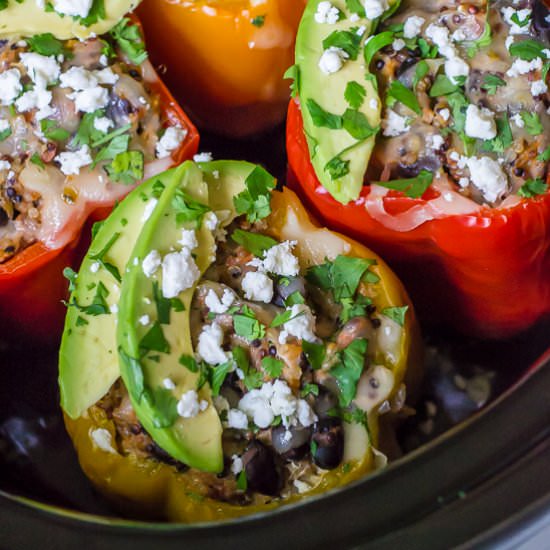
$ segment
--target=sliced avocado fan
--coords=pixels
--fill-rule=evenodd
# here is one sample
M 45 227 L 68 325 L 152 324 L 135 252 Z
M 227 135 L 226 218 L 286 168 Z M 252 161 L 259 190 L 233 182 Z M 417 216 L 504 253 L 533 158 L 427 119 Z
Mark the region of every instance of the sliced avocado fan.
M 296 87 L 300 100 L 304 131 L 308 144 L 311 161 L 320 182 L 336 200 L 345 204 L 358 198 L 380 124 L 381 102 L 378 95 L 376 78 L 370 72 L 364 53 L 369 36 L 374 32 L 379 21 L 393 11 L 393 6 L 373 19 L 368 19 L 362 2 L 346 0 L 332 0 L 330 11 L 326 11 L 327 3 L 320 0 L 309 0 L 298 30 L 295 55 Z M 386 1 L 382 0 L 381 6 L 387 6 Z

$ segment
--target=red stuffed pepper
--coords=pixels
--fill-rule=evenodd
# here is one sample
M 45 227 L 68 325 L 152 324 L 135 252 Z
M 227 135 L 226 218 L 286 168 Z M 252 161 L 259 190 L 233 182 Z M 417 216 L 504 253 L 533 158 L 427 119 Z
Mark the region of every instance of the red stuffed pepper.
M 550 198 L 547 187 L 547 163 L 550 158 L 547 75 L 550 57 L 546 34 L 548 10 L 537 2 L 522 9 L 509 5 L 446 6 L 440 10 L 431 9 L 430 3 L 413 4 L 394 13 L 391 7 L 374 21 L 369 19 L 369 9 L 354 15 L 337 3 L 341 18 L 335 23 L 328 22 L 321 1 L 309 3 L 297 37 L 297 97 L 290 102 L 287 123 L 287 143 L 290 182 L 310 208 L 329 226 L 354 236 L 381 254 L 403 279 L 421 316 L 432 321 L 444 321 L 461 331 L 488 338 L 507 337 L 526 329 L 550 311 Z M 353 41 L 353 34 L 362 33 L 361 40 Z M 341 90 L 343 100 L 334 99 Z
M 77 264 L 81 256 L 78 245 L 82 233 L 87 241 L 89 230 L 83 230 L 85 223 L 104 217 L 116 202 L 142 181 L 192 156 L 198 148 L 198 133 L 159 78 L 147 58 L 139 21 L 124 17 L 108 34 L 83 40 L 61 40 L 49 33 L 22 38 L 12 36 L 0 41 L 0 326 L 4 329 L 45 338 L 60 333 L 64 311 L 62 303 L 67 288 L 62 273 L 63 267 Z

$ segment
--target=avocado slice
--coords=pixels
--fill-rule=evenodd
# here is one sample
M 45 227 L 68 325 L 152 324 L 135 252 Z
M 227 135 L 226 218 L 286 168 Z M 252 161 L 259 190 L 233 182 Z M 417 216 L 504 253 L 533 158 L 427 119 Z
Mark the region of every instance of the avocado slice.
M 146 182 L 129 194 L 102 224 L 93 241 L 82 263 L 69 301 L 71 305 L 67 312 L 59 359 L 59 380 L 62 408 L 72 419 L 77 418 L 102 397 L 120 375 L 117 358 L 116 329 L 116 308 L 120 294 L 120 283 L 117 274 L 123 278 L 128 259 L 142 227 L 144 214 L 154 203 L 153 193 L 176 180 L 176 170 L 172 169 Z M 103 261 L 98 262 L 98 255 Z M 96 301 L 96 307 L 91 306 Z
M 140 0 L 111 0 L 103 3 L 104 17 L 100 14 L 94 24 L 83 25 L 80 20 L 39 6 L 39 2 L 35 0 L 10 0 L 5 8 L 0 11 L 0 38 L 8 38 L 14 36 L 31 36 L 47 32 L 52 34 L 59 39 L 64 40 L 76 37 L 80 39 L 84 39 L 94 35 L 100 35 L 106 33 L 118 23 L 126 13 L 132 12 L 140 2 Z M 97 9 L 95 0 L 91 10 Z
M 381 104 L 374 76 L 368 72 L 363 55 L 365 40 L 375 30 L 378 20 L 369 20 L 363 14 L 350 18 L 351 13 L 345 0 L 333 0 L 332 5 L 340 11 L 340 19 L 332 24 L 316 22 L 316 16 L 321 0 L 309 0 L 297 33 L 295 56 L 298 90 L 301 106 L 304 130 L 308 143 L 312 165 L 320 182 L 335 199 L 345 204 L 358 198 L 380 123 Z M 320 69 L 319 62 L 325 50 L 324 41 L 326 47 L 343 47 L 349 56 L 339 71 L 327 74 Z M 326 117 L 324 113 L 337 116 Z

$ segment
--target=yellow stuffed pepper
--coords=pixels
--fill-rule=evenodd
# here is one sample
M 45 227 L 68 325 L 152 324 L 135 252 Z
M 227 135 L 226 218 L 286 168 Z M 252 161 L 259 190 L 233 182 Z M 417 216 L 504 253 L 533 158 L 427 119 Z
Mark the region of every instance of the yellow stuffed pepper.
M 186 163 L 146 184 L 123 201 L 99 230 L 78 275 L 71 276 L 73 288 L 60 355 L 60 388 L 67 426 L 84 472 L 122 511 L 133 516 L 187 522 L 218 520 L 263 511 L 354 481 L 384 463 L 383 448 L 379 448 L 379 417 L 399 414 L 405 402 L 406 386 L 419 377 L 421 345 L 413 308 L 401 283 L 378 256 L 358 243 L 315 224 L 291 190 L 275 191 L 275 181 L 263 168 L 242 162 L 221 161 L 201 164 Z

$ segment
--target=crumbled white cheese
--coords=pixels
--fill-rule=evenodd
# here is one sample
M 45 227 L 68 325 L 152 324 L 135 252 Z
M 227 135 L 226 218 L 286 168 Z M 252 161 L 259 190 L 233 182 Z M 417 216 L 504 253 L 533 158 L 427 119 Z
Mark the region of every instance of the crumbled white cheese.
M 525 125 L 523 118 L 522 118 L 520 113 L 517 113 L 509 118 L 518 128 L 523 128 Z
M 199 336 L 197 350 L 198 355 L 206 362 L 211 365 L 216 365 L 224 363 L 228 360 L 227 354 L 222 347 L 224 336 L 222 327 L 218 323 L 214 322 L 210 325 L 204 325 L 202 331 Z
M 145 314 L 138 319 L 139 324 L 143 326 L 146 326 L 150 324 L 150 319 L 149 315 Z
M 338 72 L 342 67 L 344 63 L 349 57 L 347 53 L 343 49 L 332 46 L 325 50 L 319 59 L 318 66 L 321 71 L 326 74 L 332 74 Z
M 377 109 L 379 104 L 377 98 L 371 98 L 369 101 L 369 107 L 372 109 Z
M 425 29 L 425 36 L 431 40 L 438 48 L 441 55 L 447 58 L 456 57 L 457 54 L 455 49 L 450 40 L 449 31 L 446 27 L 433 23 Z
M 209 290 L 205 298 L 205 304 L 208 308 L 210 312 L 217 314 L 221 314 L 226 313 L 233 303 L 234 303 L 235 297 L 234 293 L 228 289 L 224 289 L 224 291 L 221 300 L 213 289 L 209 289 Z
M 19 112 L 27 112 L 37 108 L 36 118 L 39 120 L 51 116 L 54 112 L 50 105 L 53 97 L 51 91 L 37 86 L 37 87 L 26 92 L 16 100 L 15 104 Z
M 66 175 L 78 175 L 80 172 L 80 168 L 91 164 L 92 160 L 89 147 L 88 145 L 83 145 L 81 148 L 75 151 L 69 151 L 63 152 L 56 156 L 54 160 L 60 163 L 60 170 Z
M 508 51 L 513 43 L 514 43 L 515 39 L 513 35 L 510 35 L 506 37 L 505 42 L 505 46 Z
M 471 104 L 467 107 L 466 115 L 465 130 L 466 135 L 470 137 L 477 138 L 485 140 L 492 139 L 496 136 L 497 132 L 496 124 L 494 118 L 494 113 L 485 108 L 480 108 L 475 105 Z
M 99 64 L 105 67 L 109 64 L 109 62 L 107 56 L 104 54 L 102 54 L 99 59 Z
M 285 340 L 289 336 L 293 336 L 300 340 L 304 340 L 313 343 L 318 341 L 318 340 L 315 334 L 315 327 L 316 323 L 315 318 L 309 307 L 305 304 L 293 304 L 290 309 L 291 318 L 284 323 L 281 335 Z
M 155 198 L 151 198 L 146 204 L 141 218 L 141 222 L 145 222 L 149 219 L 155 208 L 158 202 L 159 201 Z
M 149 278 L 155 273 L 160 266 L 162 262 L 161 256 L 157 250 L 151 250 L 144 259 L 142 263 L 142 269 L 144 274 Z
M 156 145 L 157 158 L 164 158 L 168 156 L 181 145 L 187 134 L 187 130 L 179 127 L 172 126 L 166 129 L 166 131 Z
M 365 0 L 364 3 L 366 18 L 370 20 L 376 19 L 382 15 L 385 11 L 389 9 L 389 5 L 387 0 Z
M 312 409 L 306 401 L 300 398 L 297 405 L 297 417 L 298 421 L 302 426 L 307 427 L 312 425 L 317 421 L 317 417 Z
M 294 276 L 298 275 L 300 267 L 298 258 L 292 253 L 292 250 L 297 243 L 296 241 L 285 241 L 270 248 L 264 253 L 263 268 L 267 271 L 282 276 Z
M 113 447 L 112 442 L 112 438 L 111 434 L 107 429 L 103 428 L 98 428 L 90 430 L 90 436 L 94 444 L 100 449 L 106 452 L 116 454 L 116 451 Z
M 437 150 L 441 148 L 445 142 L 444 138 L 441 135 L 437 134 L 431 134 L 427 136 L 426 141 L 428 147 L 434 150 Z
M 382 120 L 383 135 L 387 137 L 394 137 L 399 135 L 407 131 L 408 127 L 408 118 L 400 115 L 391 109 L 387 109 L 386 114 L 386 118 Z
M 200 405 L 198 399 L 198 393 L 194 390 L 189 390 L 183 394 L 178 402 L 176 407 L 178 415 L 184 418 L 191 418 L 195 417 L 199 414 L 200 410 Z
M 457 84 L 456 78 L 463 76 L 467 77 L 469 73 L 470 69 L 469 65 L 465 61 L 459 57 L 451 57 L 445 61 L 445 72 L 446 76 L 450 79 L 453 84 Z
M 99 83 L 97 78 L 92 71 L 90 71 L 81 66 L 73 66 L 60 75 L 60 88 L 70 88 L 76 91 L 80 91 L 91 88 L 96 87 Z
M 74 100 L 76 110 L 82 112 L 91 113 L 103 108 L 109 103 L 109 94 L 107 89 L 100 86 L 95 87 L 72 93 L 69 97 Z
M 180 251 L 167 254 L 162 261 L 162 293 L 165 298 L 173 298 L 178 296 L 180 292 L 191 288 L 200 276 L 200 272 L 189 249 L 184 248 Z
M 358 27 L 356 31 L 356 35 L 361 37 L 365 34 L 366 30 L 366 26 L 364 25 L 362 25 Z
M 203 162 L 209 162 L 213 160 L 213 156 L 211 152 L 200 152 L 202 153 L 195 154 L 193 157 L 193 161 L 198 163 Z
M 113 71 L 111 67 L 108 67 L 103 69 L 95 71 L 94 70 L 94 74 L 100 84 L 107 85 L 113 85 L 117 83 L 120 78 L 118 74 Z
M 545 93 L 549 90 L 546 84 L 543 80 L 538 80 L 531 83 L 531 94 L 535 97 Z
M 233 475 L 237 476 L 243 469 L 243 463 L 242 458 L 235 454 L 231 457 L 232 461 L 231 466 L 231 471 Z
M 210 231 L 214 231 L 216 230 L 219 223 L 219 222 L 218 218 L 214 212 L 210 212 L 206 213 L 203 219 L 203 223 L 206 228 Z
M 529 32 L 530 24 L 519 25 L 511 19 L 513 18 L 517 19 L 521 24 L 531 19 L 532 10 L 528 8 L 517 10 L 509 6 L 500 9 L 505 22 L 510 26 L 510 35 L 528 34 Z
M 0 171 L 7 171 L 11 169 L 11 164 L 9 161 L 1 160 L 0 161 Z
M 321 1 L 317 6 L 316 14 L 315 12 L 314 16 L 314 20 L 319 24 L 334 24 L 338 21 L 340 13 L 339 10 L 328 1 Z
M 402 50 L 406 45 L 404 40 L 399 38 L 393 40 L 392 47 L 395 52 Z
M 495 160 L 486 156 L 481 157 L 471 157 L 466 161 L 470 172 L 470 178 L 472 182 L 482 193 L 485 199 L 489 202 L 494 202 L 503 196 L 507 190 L 508 186 L 508 180 L 499 163 Z
M 94 128 L 100 132 L 105 133 L 107 133 L 110 129 L 114 127 L 114 123 L 110 118 L 106 117 L 98 117 L 94 119 Z
M 163 387 L 168 390 L 173 390 L 177 387 L 176 386 L 172 379 L 168 378 L 164 378 L 162 382 Z
M 79 17 L 84 18 L 88 16 L 94 0 L 52 0 L 52 4 L 55 11 L 61 14 L 70 16 L 75 17 Z
M 245 413 L 240 410 L 236 409 L 230 409 L 227 414 L 227 426 L 230 428 L 242 430 L 248 430 L 248 419 Z
M 20 71 L 16 67 L 0 73 L 0 105 L 12 105 L 14 101 L 19 95 L 23 89 L 23 87 L 20 81 L 21 75 Z
M 36 85 L 38 87 L 44 88 L 58 80 L 60 73 L 60 66 L 54 56 L 45 56 L 35 53 L 21 53 L 20 58 L 22 63 L 25 67 L 31 79 Z
M 246 300 L 258 301 L 266 303 L 270 303 L 273 298 L 273 282 L 271 278 L 264 273 L 259 271 L 251 271 L 246 273 L 242 280 L 242 287 Z
M 520 59 L 515 60 L 510 68 L 505 74 L 510 77 L 514 77 L 525 74 L 529 73 L 529 72 L 542 69 L 543 63 L 541 58 L 538 57 L 530 61 L 527 61 Z
M 403 34 L 404 38 L 409 39 L 415 38 L 420 34 L 422 27 L 425 22 L 424 18 L 417 16 L 412 16 L 407 18 L 404 24 L 403 30 Z
M 0 119 L 0 133 L 7 131 L 9 128 L 10 130 L 10 124 L 8 120 L 4 119 Z
M 95 274 L 96 273 L 99 271 L 100 267 L 100 263 L 98 262 L 93 262 L 90 266 L 90 272 Z
M 312 488 L 309 484 L 298 479 L 296 479 L 292 481 L 295 488 L 296 488 L 299 494 L 303 494 L 310 490 Z
M 448 121 L 450 117 L 450 110 L 446 108 L 444 108 L 439 111 L 439 114 L 444 121 Z
M 191 229 L 182 229 L 181 237 L 177 242 L 182 245 L 182 247 L 188 248 L 189 250 L 193 250 L 198 247 L 198 243 L 196 235 L 196 231 Z
M 467 38 L 466 32 L 462 28 L 458 28 L 452 33 L 451 38 L 453 42 L 462 42 L 466 40 Z
M 466 177 L 461 177 L 458 182 L 460 186 L 460 187 L 464 188 L 468 186 L 469 184 L 469 179 Z

